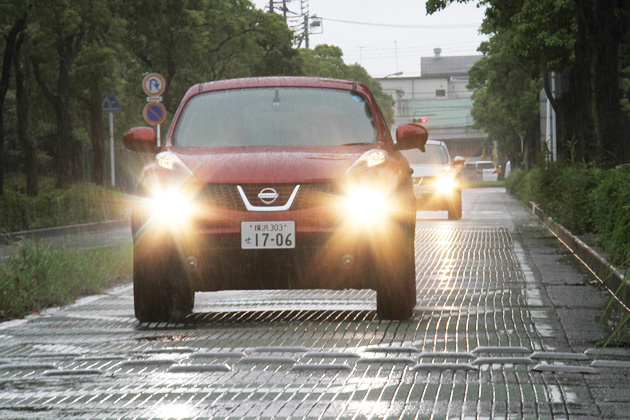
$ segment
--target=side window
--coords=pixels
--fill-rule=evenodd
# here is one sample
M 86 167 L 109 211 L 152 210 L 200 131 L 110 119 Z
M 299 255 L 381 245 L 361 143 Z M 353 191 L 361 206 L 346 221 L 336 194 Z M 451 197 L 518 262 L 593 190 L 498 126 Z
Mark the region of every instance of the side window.
M 437 89 L 436 92 L 435 96 L 438 97 L 445 97 L 446 95 L 445 89 Z

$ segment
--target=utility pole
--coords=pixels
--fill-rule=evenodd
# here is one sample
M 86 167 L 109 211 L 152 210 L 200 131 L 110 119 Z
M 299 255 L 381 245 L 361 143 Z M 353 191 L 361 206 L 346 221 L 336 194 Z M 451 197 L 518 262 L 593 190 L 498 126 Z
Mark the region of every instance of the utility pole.
M 299 11 L 295 12 L 289 9 L 288 4 L 298 0 L 269 0 L 268 8 L 270 13 L 275 13 L 278 9 L 282 8 L 282 15 L 287 25 L 294 33 L 299 41 L 297 47 L 300 48 L 303 40 L 305 44 L 305 48 L 310 49 L 310 35 L 323 33 L 322 24 L 322 19 L 317 17 L 317 15 L 310 16 L 309 9 L 308 0 L 299 0 L 299 7 Z
M 309 18 L 308 13 L 304 15 L 304 29 L 305 47 L 307 49 L 309 49 Z

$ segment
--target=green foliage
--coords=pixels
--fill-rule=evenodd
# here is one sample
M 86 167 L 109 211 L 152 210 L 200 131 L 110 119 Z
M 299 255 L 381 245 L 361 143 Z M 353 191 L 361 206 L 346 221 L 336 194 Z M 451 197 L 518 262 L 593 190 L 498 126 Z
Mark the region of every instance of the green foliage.
M 351 65 L 345 64 L 343 60 L 343 52 L 339 47 L 324 44 L 316 46 L 314 49 L 299 50 L 299 57 L 301 64 L 301 74 L 305 76 L 322 77 L 351 80 L 365 83 L 371 90 L 388 123 L 393 123 L 393 113 L 394 101 L 391 95 L 384 93 L 379 82 L 372 78 L 363 67 L 357 64 Z
M 97 293 L 115 284 L 128 281 L 131 274 L 131 245 L 122 247 L 77 251 L 72 251 L 61 248 L 55 248 L 36 242 L 23 241 L 19 243 L 15 254 L 4 264 L 0 267 L 0 317 L 20 317 L 32 312 L 41 310 L 48 307 L 66 304 L 81 296 Z
M 493 36 L 493 38 L 482 46 L 487 55 L 475 63 L 469 72 L 469 88 L 474 90 L 472 97 L 474 102 L 471 112 L 477 126 L 488 132 L 490 138 L 498 141 L 500 150 L 508 156 L 515 163 L 520 160 L 515 157 L 521 153 L 522 143 L 529 145 L 533 144 L 538 133 L 536 129 L 540 123 L 539 94 L 543 84 L 538 74 L 537 68 L 511 55 L 508 50 L 511 32 Z
M 526 202 L 532 201 L 538 204 L 546 213 L 575 234 L 596 233 L 601 244 L 609 255 L 612 264 L 622 264 L 630 261 L 630 169 L 627 165 L 610 170 L 605 170 L 584 165 L 575 165 L 571 166 L 556 163 L 545 166 L 540 166 L 527 172 L 515 170 L 506 181 L 506 188 L 512 193 Z
M 600 235 L 600 240 L 604 246 L 611 254 L 611 259 L 617 263 L 630 261 L 630 166 L 626 165 L 607 171 L 603 171 L 599 173 L 597 186 L 590 192 L 589 196 L 593 209 L 593 222 L 596 230 Z
M 42 191 L 35 197 L 27 196 L 21 181 L 14 180 L 6 190 L 4 195 L 0 197 L 0 231 L 6 232 L 26 230 L 108 220 L 114 220 L 126 217 L 128 213 L 127 199 L 114 191 L 107 188 L 85 183 L 78 183 L 67 189 L 53 189 L 51 180 L 45 180 L 40 186 Z

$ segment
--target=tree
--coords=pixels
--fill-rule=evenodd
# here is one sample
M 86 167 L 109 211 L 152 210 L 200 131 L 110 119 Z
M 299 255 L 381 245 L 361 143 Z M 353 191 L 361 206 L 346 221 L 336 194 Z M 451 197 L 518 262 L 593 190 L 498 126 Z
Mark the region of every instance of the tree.
M 12 65 L 16 52 L 16 44 L 18 36 L 26 27 L 26 16 L 28 5 L 26 1 L 17 1 L 0 4 L 0 26 L 2 29 L 2 35 L 4 47 L 2 65 L 2 72 L 0 76 L 0 195 L 4 194 L 4 176 L 5 172 L 4 161 L 4 157 L 5 153 L 4 148 L 5 141 L 4 134 L 4 108 L 6 96 L 9 89 L 9 85 Z
M 91 2 L 84 18 L 87 33 L 84 44 L 75 61 L 72 75 L 74 82 L 76 99 L 83 105 L 78 113 L 89 128 L 92 152 L 91 181 L 101 186 L 104 182 L 106 153 L 103 117 L 101 106 L 103 98 L 117 89 L 121 75 L 121 67 L 130 61 L 130 56 L 123 47 L 123 40 L 126 35 L 127 22 L 120 13 L 120 2 L 111 0 L 107 2 Z
M 513 57 L 523 59 L 539 67 L 544 79 L 544 88 L 556 112 L 558 123 L 558 146 L 560 159 L 576 158 L 586 160 L 595 160 L 604 164 L 611 164 L 630 161 L 630 141 L 628 134 L 628 116 L 622 109 L 622 89 L 619 57 L 622 46 L 630 40 L 630 3 L 626 0 L 616 0 L 608 2 L 589 0 L 487 0 L 482 3 L 488 7 L 481 30 L 493 37 L 507 33 L 512 34 L 506 41 L 506 48 Z M 427 13 L 433 13 L 454 2 L 466 3 L 470 0 L 428 0 Z M 551 89 L 551 72 L 556 73 L 555 80 L 559 88 L 553 93 Z
M 57 130 L 52 149 L 57 188 L 68 188 L 74 181 L 82 178 L 82 142 L 75 137 L 73 130 L 72 94 L 71 76 L 72 66 L 82 47 L 87 33 L 87 29 L 84 18 L 91 2 L 87 0 L 76 0 L 69 3 L 62 0 L 39 0 L 34 3 L 33 11 L 35 51 L 33 61 L 34 74 L 41 92 L 54 110 Z
M 302 75 L 309 76 L 333 78 L 352 80 L 363 82 L 369 87 L 382 111 L 387 122 L 391 124 L 393 122 L 394 104 L 395 103 L 391 95 L 384 93 L 379 82 L 372 78 L 363 67 L 357 64 L 349 65 L 345 64 L 343 60 L 343 52 L 339 47 L 324 44 L 320 44 L 313 49 L 306 49 L 300 50 L 300 58 L 302 69 Z
M 147 72 L 158 72 L 165 77 L 166 89 L 163 95 L 163 102 L 169 113 L 174 113 L 179 103 L 188 88 L 196 83 L 227 78 L 277 74 L 290 74 L 296 71 L 291 60 L 295 53 L 291 46 L 293 34 L 279 16 L 267 14 L 255 9 L 248 1 L 214 0 L 142 0 L 124 5 L 125 15 L 129 20 L 128 48 L 136 56 L 135 78 L 141 79 L 141 74 Z
M 26 176 L 26 193 L 30 196 L 36 196 L 38 193 L 37 142 L 32 138 L 30 130 L 29 115 L 32 71 L 31 40 L 30 34 L 24 31 L 19 36 L 16 44 L 14 60 L 17 110 L 18 137 L 23 150 L 24 158 L 24 164 Z M 19 50 L 22 49 L 23 53 L 20 58 Z
M 539 94 L 542 84 L 536 68 L 528 65 L 521 60 L 515 60 L 505 49 L 506 43 L 501 41 L 503 37 L 498 35 L 480 47 L 486 54 L 482 59 L 476 62 L 469 72 L 469 88 L 474 90 L 473 97 L 473 107 L 471 112 L 477 126 L 485 129 L 491 139 L 498 140 L 499 149 L 506 154 L 511 163 L 518 167 L 524 158 L 529 166 L 536 162 L 536 153 L 540 150 L 539 109 Z

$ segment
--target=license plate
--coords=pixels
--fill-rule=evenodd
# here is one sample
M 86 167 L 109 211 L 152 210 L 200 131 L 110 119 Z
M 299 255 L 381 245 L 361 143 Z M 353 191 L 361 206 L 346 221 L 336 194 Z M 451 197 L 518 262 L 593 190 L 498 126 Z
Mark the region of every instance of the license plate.
M 295 248 L 295 221 L 280 221 L 278 222 L 241 222 L 241 245 L 242 249 L 290 249 Z

